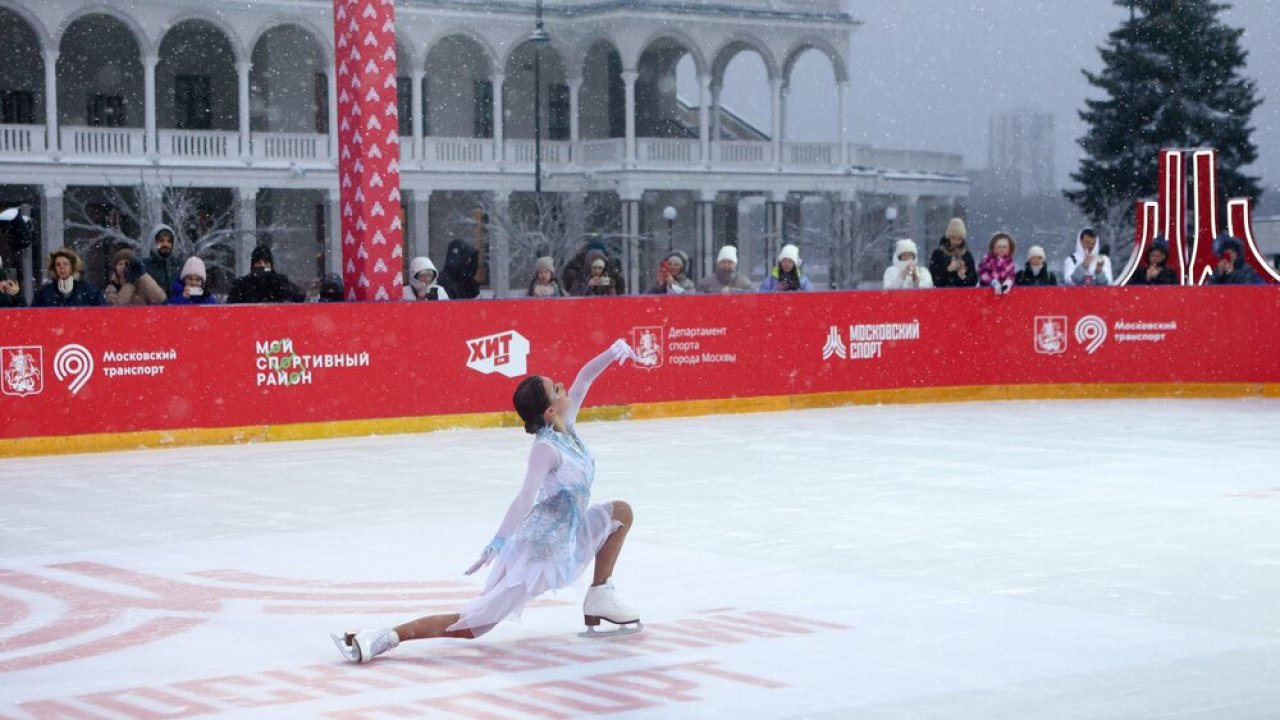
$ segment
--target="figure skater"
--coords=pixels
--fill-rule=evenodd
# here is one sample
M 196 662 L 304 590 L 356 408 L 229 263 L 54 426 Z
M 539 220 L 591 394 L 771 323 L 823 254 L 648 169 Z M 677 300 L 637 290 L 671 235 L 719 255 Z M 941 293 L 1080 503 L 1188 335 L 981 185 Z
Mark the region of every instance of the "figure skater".
M 537 435 L 530 452 L 524 484 L 511 504 L 497 532 L 467 574 L 493 563 L 482 594 L 454 614 L 426 616 L 392 628 L 331 635 L 340 652 L 350 661 L 364 663 L 408 640 L 444 637 L 472 639 L 482 636 L 511 614 L 518 616 L 527 603 L 547 591 L 566 587 L 579 577 L 594 557 L 594 579 L 583 604 L 586 636 L 623 634 L 641 630 L 638 613 L 620 602 L 610 579 L 633 518 L 632 508 L 624 501 L 589 504 L 596 461 L 575 431 L 575 419 L 592 382 L 613 362 L 623 363 L 636 355 L 621 338 L 581 369 L 567 394 L 562 384 L 542 376 L 531 376 L 519 383 L 512 400 L 527 433 Z M 619 627 L 611 631 L 596 631 L 602 619 Z

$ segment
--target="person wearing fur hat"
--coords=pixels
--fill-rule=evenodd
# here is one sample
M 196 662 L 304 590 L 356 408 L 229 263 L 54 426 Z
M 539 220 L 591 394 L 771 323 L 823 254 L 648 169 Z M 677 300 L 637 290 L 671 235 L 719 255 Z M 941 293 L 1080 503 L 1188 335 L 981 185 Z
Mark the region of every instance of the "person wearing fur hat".
M 1168 265 L 1169 249 L 1167 244 L 1162 238 L 1158 238 L 1146 252 L 1146 264 L 1138 268 L 1130 279 L 1128 285 L 1179 285 L 1179 275 Z
M 1245 262 L 1242 242 L 1236 238 L 1228 236 L 1221 236 L 1217 242 L 1217 253 L 1219 257 L 1219 261 L 1208 281 L 1211 284 L 1225 284 L 1240 285 L 1261 284 L 1262 282 L 1255 270 Z
M 761 285 L 760 292 L 804 291 L 812 291 L 812 285 L 809 279 L 802 273 L 798 247 L 793 244 L 785 244 L 779 252 L 777 263 L 772 269 Z
M 151 236 L 154 248 L 143 263 L 146 271 L 166 293 L 171 293 L 181 279 L 180 271 L 186 260 L 175 251 L 176 234 L 169 225 L 159 224 L 152 229 Z
M 737 247 L 730 245 L 724 245 L 718 253 L 716 267 L 712 274 L 699 281 L 695 288 L 697 292 L 711 294 L 733 294 L 754 292 L 756 288 L 750 278 L 738 272 L 738 254 Z
M 929 270 L 937 288 L 956 287 L 975 287 L 979 281 L 973 256 L 967 247 L 967 228 L 963 220 L 957 217 L 950 220 L 938 247 L 934 249 L 930 259 Z
M 647 294 L 689 294 L 695 292 L 695 285 L 688 277 L 686 273 L 689 264 L 687 253 L 677 250 L 668 254 L 661 262 L 655 284 L 648 290 Z
M 978 266 L 979 280 L 983 286 L 992 287 L 997 295 L 1008 293 L 1012 289 L 1016 276 L 1016 267 L 1012 259 L 1017 245 L 1011 233 L 1001 231 L 994 234 L 989 243 L 989 252 Z
M 1109 257 L 1099 252 L 1097 232 L 1091 228 L 1084 228 L 1078 234 L 1074 252 L 1064 260 L 1063 279 L 1066 285 L 1080 286 L 1099 285 L 1109 286 L 1113 284 L 1112 268 Z
M 251 256 L 251 274 L 239 278 L 234 282 L 227 298 L 227 304 L 267 303 L 306 302 L 306 291 L 290 281 L 286 275 L 274 271 L 274 256 L 268 245 L 258 245 L 253 250 Z
M 26 304 L 22 294 L 21 285 L 17 278 L 17 274 L 13 271 L 4 271 L 2 262 L 0 265 L 0 308 L 24 308 Z
M 168 302 L 172 305 L 212 305 L 217 304 L 216 298 L 207 289 L 207 274 L 204 262 L 198 256 L 191 256 L 182 266 L 180 279 L 181 285 L 175 288 Z
M 535 263 L 534 273 L 527 293 L 529 297 L 545 298 L 550 297 L 561 297 L 565 294 L 555 274 L 554 259 L 548 256 L 538 257 Z
M 895 243 L 893 263 L 885 270 L 883 278 L 883 286 L 885 290 L 896 289 L 925 289 L 934 287 L 932 276 L 929 270 L 918 265 L 917 245 L 910 239 L 902 239 Z
M 33 301 L 33 307 L 62 307 L 101 306 L 106 305 L 106 300 L 101 290 L 79 277 L 83 270 L 83 262 L 73 250 L 64 247 L 54 251 L 49 255 L 46 269 L 50 279 L 36 294 Z
M 112 272 L 104 294 L 108 305 L 115 306 L 144 305 L 160 305 L 166 303 L 166 293 L 145 269 L 144 265 L 132 250 L 126 248 L 116 252 L 112 258 L 111 264 Z
M 403 300 L 411 301 L 450 300 L 447 290 L 437 283 L 437 269 L 430 259 L 424 256 L 412 258 L 410 265 L 410 279 L 409 284 L 403 287 Z
M 1015 278 L 1015 284 L 1019 286 L 1054 286 L 1058 285 L 1056 275 L 1047 267 L 1045 252 L 1041 246 L 1035 245 L 1028 250 L 1028 254 L 1024 269 L 1019 270 Z

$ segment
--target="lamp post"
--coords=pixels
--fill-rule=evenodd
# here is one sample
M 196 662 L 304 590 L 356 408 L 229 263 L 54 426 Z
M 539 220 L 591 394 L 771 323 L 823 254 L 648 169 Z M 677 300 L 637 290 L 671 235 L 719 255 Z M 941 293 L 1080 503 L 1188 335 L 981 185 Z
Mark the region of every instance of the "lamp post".
M 541 48 L 550 42 L 550 37 L 544 28 L 542 14 L 542 0 L 537 1 L 535 11 L 535 29 L 529 38 L 534 50 L 534 128 L 535 150 L 535 193 L 541 196 L 542 176 L 541 163 L 542 159 L 541 82 Z
M 663 217 L 667 223 L 668 247 L 668 255 L 673 251 L 673 226 L 678 214 L 676 208 L 672 206 L 666 206 L 663 211 Z
M 884 209 L 885 229 L 884 231 L 890 243 L 889 252 L 891 263 L 893 259 L 893 244 L 892 229 L 898 217 L 898 208 L 894 205 L 890 205 Z

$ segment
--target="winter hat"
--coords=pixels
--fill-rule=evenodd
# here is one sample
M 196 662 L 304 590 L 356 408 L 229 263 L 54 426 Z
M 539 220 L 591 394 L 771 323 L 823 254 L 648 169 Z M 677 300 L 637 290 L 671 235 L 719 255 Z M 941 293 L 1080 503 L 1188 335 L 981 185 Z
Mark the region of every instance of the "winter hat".
M 663 259 L 670 264 L 672 260 L 679 264 L 682 271 L 688 268 L 689 262 L 687 254 L 678 250 L 670 253 Z
M 274 261 L 273 254 L 269 246 L 261 244 L 254 247 L 251 254 L 251 265 L 262 261 L 266 262 L 274 267 Z
M 192 256 L 186 260 L 181 270 L 179 277 L 183 279 L 190 276 L 198 276 L 202 281 L 207 279 L 206 268 L 204 263 L 198 256 Z
M 909 252 L 918 257 L 918 252 L 916 244 L 910 239 L 902 239 L 895 242 L 894 255 L 895 260 L 900 258 L 902 254 Z
M 801 264 L 799 254 L 799 250 L 797 246 L 793 244 L 785 244 L 782 248 L 778 256 L 778 260 L 779 264 L 783 259 L 790 259 L 798 268 Z
M 111 259 L 111 270 L 120 262 L 134 259 L 136 255 L 134 251 L 128 248 L 124 248 L 114 253 Z
M 176 242 L 176 234 L 171 226 L 162 223 L 154 226 L 151 233 L 153 241 L 162 233 L 167 233 L 174 242 Z
M 958 237 L 963 240 L 967 240 L 967 228 L 963 219 L 957 217 L 950 220 L 944 233 L 945 237 Z
M 717 263 L 728 260 L 736 264 L 738 263 L 738 251 L 736 246 L 730 245 L 725 245 L 720 250 L 717 257 Z
M 429 258 L 421 256 L 412 259 L 410 265 L 410 280 L 416 279 L 419 274 L 424 271 L 430 271 L 434 274 L 438 275 L 437 269 Z
M 546 256 L 537 258 L 535 265 L 535 274 L 540 270 L 545 269 L 553 274 L 555 273 L 554 261 L 552 257 Z
M 1038 245 L 1034 245 L 1029 248 L 1027 256 L 1029 260 L 1034 257 L 1038 257 L 1043 260 L 1046 259 L 1046 254 L 1042 247 Z
M 604 269 L 606 266 L 605 260 L 602 258 L 597 258 L 591 262 L 591 267 L 594 268 L 598 267 Z

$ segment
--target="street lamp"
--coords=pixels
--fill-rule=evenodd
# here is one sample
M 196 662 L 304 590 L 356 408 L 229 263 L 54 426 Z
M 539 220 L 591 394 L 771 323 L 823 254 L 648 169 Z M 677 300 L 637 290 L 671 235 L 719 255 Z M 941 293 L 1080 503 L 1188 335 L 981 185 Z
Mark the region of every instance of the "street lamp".
M 667 223 L 668 247 L 668 255 L 673 251 L 673 226 L 678 214 L 676 208 L 672 206 L 666 206 L 663 211 L 663 217 Z
M 535 11 L 535 29 L 529 38 L 534 50 L 534 122 L 535 156 L 535 194 L 541 195 L 542 177 L 541 163 L 542 159 L 541 82 L 541 47 L 550 43 L 550 35 L 544 30 L 542 14 L 542 0 L 537 1 Z
M 891 263 L 894 259 L 893 252 L 893 247 L 894 239 L 892 231 L 894 225 L 898 217 L 898 208 L 894 205 L 890 205 L 884 209 L 885 229 L 884 231 L 890 243 L 889 252 Z

